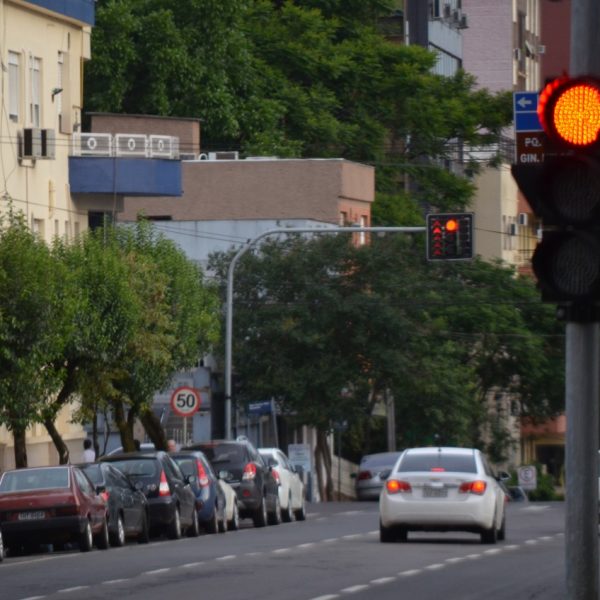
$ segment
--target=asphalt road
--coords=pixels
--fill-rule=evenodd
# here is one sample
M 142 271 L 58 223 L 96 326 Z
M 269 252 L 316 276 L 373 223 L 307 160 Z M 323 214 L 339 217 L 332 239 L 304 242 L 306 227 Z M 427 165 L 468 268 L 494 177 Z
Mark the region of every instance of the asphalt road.
M 159 540 L 146 546 L 129 543 L 122 548 L 84 553 L 77 551 L 9 558 L 0 564 L 0 600 L 91 600 L 107 598 L 145 600 L 189 600 L 201 598 L 215 600 L 333 600 L 337 598 L 369 599 L 464 600 L 527 600 L 531 599 L 564 600 L 564 505 L 560 503 L 508 504 L 507 539 L 494 546 L 482 545 L 475 534 L 412 533 L 407 544 L 380 544 L 378 536 L 377 503 L 311 504 L 307 521 L 255 529 L 245 520 L 240 531 L 175 541 Z

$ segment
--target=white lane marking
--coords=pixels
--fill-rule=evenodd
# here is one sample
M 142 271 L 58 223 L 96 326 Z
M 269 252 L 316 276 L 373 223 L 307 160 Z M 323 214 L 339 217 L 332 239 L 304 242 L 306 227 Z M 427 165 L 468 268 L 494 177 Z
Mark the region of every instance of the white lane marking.
M 564 537 L 565 533 L 564 535 L 564 532 L 560 532 L 556 534 L 555 533 L 555 537 Z
M 494 555 L 499 553 L 503 550 L 499 548 L 495 548 L 497 549 L 489 549 L 484 551 L 483 554 L 488 555 Z
M 424 569 L 429 570 L 438 570 L 442 568 L 444 568 L 445 565 L 441 563 L 436 563 L 424 567 Z
M 472 560 L 476 560 L 481 558 L 481 554 L 469 554 L 464 558 Z
M 358 510 L 349 510 L 351 511 L 346 511 L 338 514 L 348 516 L 364 513 L 366 511 Z
M 522 508 L 521 507 L 521 511 L 534 512 L 540 512 L 548 509 L 550 505 L 532 505 Z
M 523 542 L 527 545 L 536 545 L 538 542 L 538 540 L 534 539 L 530 539 Z
M 183 565 L 182 564 L 180 568 L 185 568 L 185 569 L 198 567 L 206 563 L 202 562 L 199 562 L 187 563 Z
M 383 578 L 374 579 L 370 581 L 370 583 L 376 585 L 380 585 L 392 582 L 396 580 L 396 577 L 381 577 Z
M 351 535 L 347 535 L 343 536 L 343 539 L 345 539 L 349 540 L 359 538 L 363 536 L 365 534 L 349 534 Z
M 231 560 L 236 558 L 236 555 L 226 555 L 219 557 L 215 558 L 215 560 L 222 561 Z
M 33 596 L 29 597 L 20 599 L 21 600 L 40 600 L 43 598 L 45 598 L 45 596 Z
M 543 536 L 538 539 L 541 541 L 551 541 L 552 539 L 552 537 L 550 536 Z
M 324 517 L 320 517 L 315 520 L 317 521 L 323 521 L 327 519 Z
M 147 571 L 142 573 L 142 575 L 152 575 L 165 573 L 171 570 L 171 568 L 162 568 L 160 569 L 153 570 Z
M 453 557 L 446 559 L 446 562 L 452 564 L 464 561 L 467 559 L 463 556 L 459 556 L 461 557 Z
M 273 553 L 278 554 L 289 552 L 292 549 L 290 548 L 281 548 L 270 551 Z
M 325 595 L 313 598 L 310 600 L 332 600 L 340 597 L 336 594 L 328 594 L 330 595 Z
M 91 586 L 76 586 L 69 588 L 64 588 L 57 591 L 57 593 L 69 593 L 82 590 L 87 589 Z
M 517 545 L 508 545 L 503 547 L 504 550 L 515 550 L 519 548 L 521 546 Z
M 338 541 L 339 538 L 330 538 L 326 539 L 320 541 L 323 543 L 330 543 Z
M 105 580 L 107 581 L 100 582 L 104 585 L 111 585 L 120 583 L 128 581 L 128 579 L 124 578 L 120 578 L 122 579 Z
M 372 530 L 367 533 L 367 535 L 379 535 L 379 531 L 377 530 Z
M 363 590 L 368 589 L 369 586 L 365 584 L 358 584 L 360 585 L 356 585 L 345 588 L 341 590 L 339 590 L 343 593 L 356 593 Z
M 307 548 L 312 547 L 316 544 L 313 542 L 309 543 L 298 544 L 297 548 Z
M 398 576 L 407 577 L 415 575 L 421 573 L 421 569 L 414 569 L 405 571 L 398 573 Z

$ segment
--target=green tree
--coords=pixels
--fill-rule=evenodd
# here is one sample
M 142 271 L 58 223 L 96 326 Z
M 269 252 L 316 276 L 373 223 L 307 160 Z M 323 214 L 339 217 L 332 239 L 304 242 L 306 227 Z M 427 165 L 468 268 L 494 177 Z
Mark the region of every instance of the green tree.
M 22 216 L 11 211 L 0 223 L 0 421 L 13 433 L 15 464 L 19 468 L 28 466 L 25 441 L 26 429 L 33 423 L 40 422 L 44 399 L 58 390 L 63 375 L 62 371 L 45 368 L 61 355 L 70 325 L 70 304 L 62 286 L 66 273 L 52 258 L 50 251 L 43 241 L 29 230 Z

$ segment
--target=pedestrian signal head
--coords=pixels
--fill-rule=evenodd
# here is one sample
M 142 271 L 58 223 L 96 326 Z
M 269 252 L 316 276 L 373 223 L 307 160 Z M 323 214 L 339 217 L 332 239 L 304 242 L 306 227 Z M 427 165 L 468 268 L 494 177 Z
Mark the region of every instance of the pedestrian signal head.
M 543 127 L 549 137 L 564 146 L 574 148 L 584 148 L 596 144 L 600 136 L 600 80 L 588 77 L 578 78 L 560 78 L 549 83 L 544 89 L 540 95 L 538 106 L 538 114 Z

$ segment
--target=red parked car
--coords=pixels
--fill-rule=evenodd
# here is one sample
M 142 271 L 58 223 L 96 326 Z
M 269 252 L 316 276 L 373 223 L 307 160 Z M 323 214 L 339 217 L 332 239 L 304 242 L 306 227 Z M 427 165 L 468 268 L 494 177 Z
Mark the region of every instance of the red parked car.
M 34 550 L 41 544 L 63 544 L 73 542 L 78 543 L 82 552 L 90 551 L 95 541 L 97 548 L 106 549 L 109 545 L 106 502 L 99 494 L 104 489 L 95 488 L 86 475 L 77 467 L 70 465 L 51 467 L 38 467 L 6 471 L 0 480 L 0 526 L 3 535 L 5 548 L 15 553 Z

